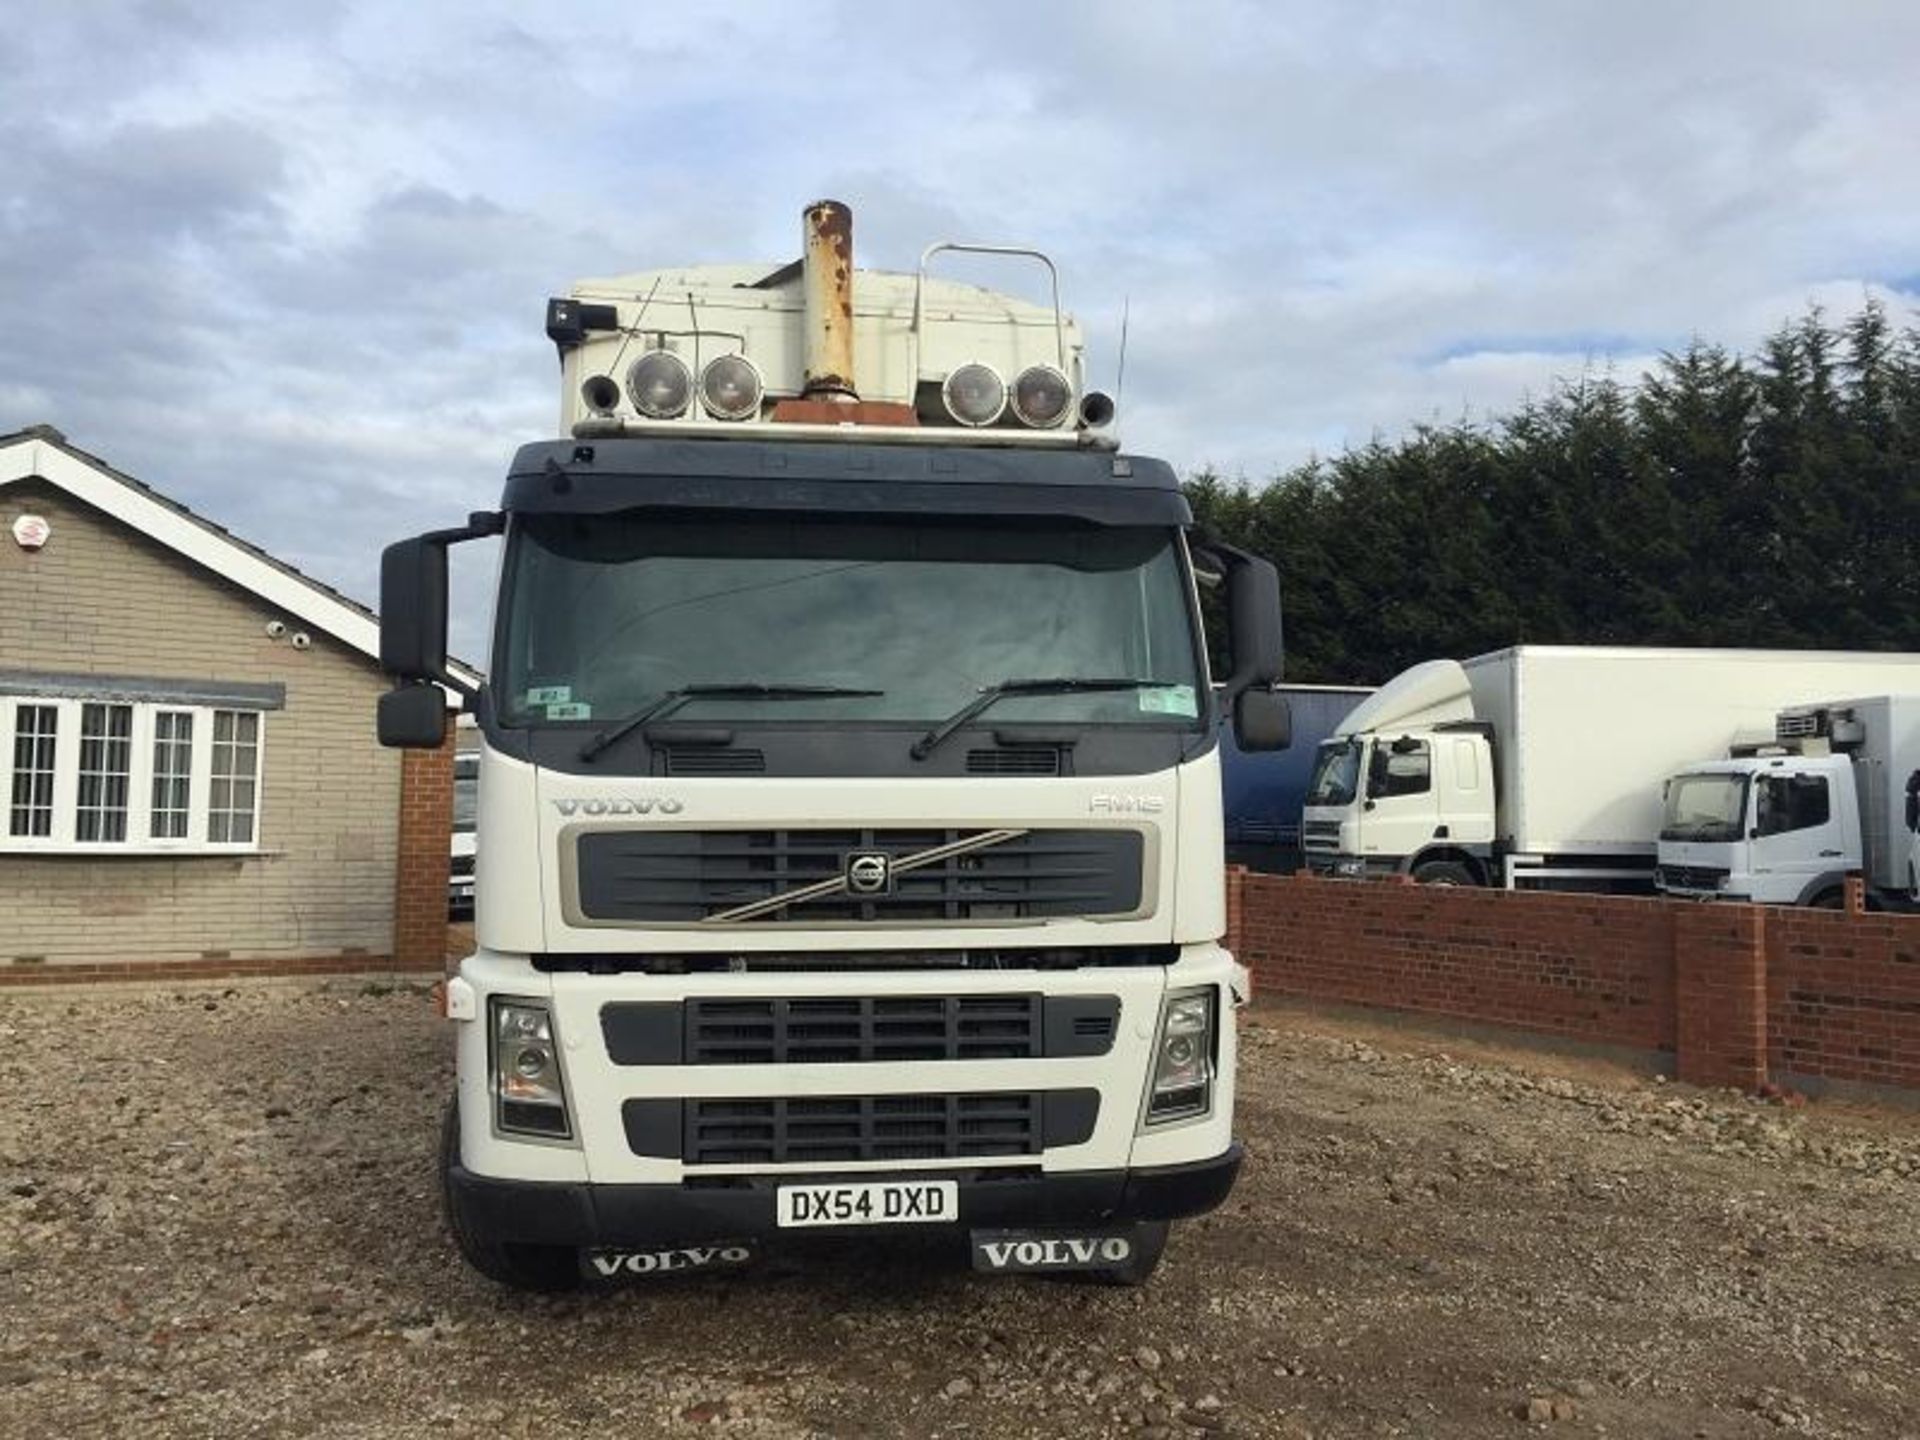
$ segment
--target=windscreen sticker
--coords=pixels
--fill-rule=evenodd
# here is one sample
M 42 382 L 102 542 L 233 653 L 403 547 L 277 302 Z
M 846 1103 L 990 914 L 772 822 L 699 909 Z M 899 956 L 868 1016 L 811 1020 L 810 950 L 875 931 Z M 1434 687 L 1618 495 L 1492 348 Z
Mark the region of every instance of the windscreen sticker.
M 532 687 L 526 693 L 525 704 L 532 706 L 547 706 L 571 702 L 571 687 L 567 685 Z
M 589 703 L 581 702 L 571 703 L 549 703 L 545 705 L 545 715 L 548 720 L 585 720 L 591 718 L 592 708 Z
M 1138 694 L 1138 708 L 1143 712 L 1163 714 L 1192 718 L 1197 717 L 1198 709 L 1193 686 L 1181 684 L 1140 690 Z

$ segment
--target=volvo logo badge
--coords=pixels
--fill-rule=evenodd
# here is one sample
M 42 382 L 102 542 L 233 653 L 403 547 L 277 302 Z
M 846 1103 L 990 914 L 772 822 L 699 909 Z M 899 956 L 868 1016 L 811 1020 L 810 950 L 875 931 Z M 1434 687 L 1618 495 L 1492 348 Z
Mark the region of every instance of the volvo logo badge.
M 848 856 L 845 874 L 848 892 L 858 895 L 875 895 L 885 893 L 891 888 L 892 867 L 889 855 L 879 852 L 859 852 Z

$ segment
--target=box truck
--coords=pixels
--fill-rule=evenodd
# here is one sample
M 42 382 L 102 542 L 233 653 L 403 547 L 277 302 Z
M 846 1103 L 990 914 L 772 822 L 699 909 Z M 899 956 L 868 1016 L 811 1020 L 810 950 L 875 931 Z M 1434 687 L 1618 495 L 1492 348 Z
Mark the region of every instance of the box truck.
M 1667 782 L 1656 879 L 1662 892 L 1682 897 L 1838 908 L 1850 874 L 1862 877 L 1868 901 L 1879 908 L 1909 908 L 1920 892 L 1915 850 L 1920 841 L 1920 698 L 1920 692 L 1800 705 L 1779 712 L 1774 743 L 1747 747 L 1726 758 L 1691 766 Z
M 1520 646 L 1458 662 L 1442 660 L 1414 666 L 1357 707 L 1320 748 L 1303 815 L 1303 845 L 1313 871 L 1340 876 L 1410 875 L 1421 883 L 1648 891 L 1654 888 L 1665 780 L 1703 754 L 1726 754 L 1736 742 L 1771 738 L 1780 708 L 1835 693 L 1885 693 L 1907 680 L 1920 688 L 1920 656 L 1842 652 Z
M 1319 745 L 1360 701 L 1373 692 L 1369 687 L 1289 684 L 1275 687 L 1286 698 L 1291 715 L 1291 742 L 1287 750 L 1245 753 L 1235 744 L 1230 725 L 1222 732 L 1221 745 L 1227 855 L 1229 862 L 1271 873 L 1292 873 L 1301 864 L 1300 821 L 1308 782 Z
M 1130 1284 L 1152 1271 L 1172 1221 L 1219 1205 L 1242 1162 L 1233 1128 L 1236 1011 L 1248 997 L 1247 973 L 1222 946 L 1226 923 L 1217 720 L 1230 714 L 1243 750 L 1284 744 L 1278 577 L 1266 561 L 1200 540 L 1171 467 L 1117 450 L 1110 400 L 1086 386 L 1080 331 L 1059 307 L 932 277 L 935 245 L 911 275 L 854 269 L 849 211 L 825 201 L 804 212 L 802 260 L 782 266 L 690 266 L 583 283 L 547 306 L 563 382 L 562 436 L 518 451 L 499 508 L 388 548 L 382 566 L 383 741 L 410 747 L 442 743 L 448 546 L 504 534 L 489 676 L 469 701 L 479 733 L 476 947 L 444 989 L 458 1060 L 439 1161 L 450 1231 L 470 1264 L 505 1285 L 539 1289 L 737 1264 L 789 1236 L 909 1228 L 952 1237 L 982 1271 L 1057 1271 Z M 1208 675 L 1196 581 L 1222 585 L 1234 669 L 1217 692 Z

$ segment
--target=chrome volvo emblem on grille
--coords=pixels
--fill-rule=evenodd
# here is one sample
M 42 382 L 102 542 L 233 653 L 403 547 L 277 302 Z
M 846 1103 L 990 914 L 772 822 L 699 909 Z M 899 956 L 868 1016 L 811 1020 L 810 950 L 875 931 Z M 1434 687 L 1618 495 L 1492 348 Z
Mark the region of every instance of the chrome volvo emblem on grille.
M 859 852 L 849 856 L 845 873 L 847 889 L 851 894 L 870 895 L 885 893 L 891 886 L 892 868 L 890 856 L 882 852 Z

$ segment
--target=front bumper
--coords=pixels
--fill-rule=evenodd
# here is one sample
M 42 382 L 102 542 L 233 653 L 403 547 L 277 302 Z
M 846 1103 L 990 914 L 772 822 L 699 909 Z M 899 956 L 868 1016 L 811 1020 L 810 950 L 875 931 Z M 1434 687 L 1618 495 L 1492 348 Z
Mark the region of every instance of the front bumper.
M 1157 1167 L 1045 1174 L 976 1171 L 956 1175 L 922 1169 L 885 1175 L 757 1177 L 721 1187 L 710 1184 L 604 1184 L 513 1180 L 474 1175 L 456 1163 L 446 1173 L 447 1205 L 466 1233 L 493 1240 L 574 1247 L 671 1246 L 796 1234 L 815 1236 L 873 1230 L 896 1234 L 1180 1219 L 1214 1210 L 1231 1191 L 1244 1156 L 1237 1141 L 1222 1154 L 1197 1162 Z M 949 1225 L 855 1227 L 787 1232 L 776 1225 L 776 1187 L 788 1184 L 825 1183 L 830 1179 L 923 1181 L 949 1178 L 959 1180 L 959 1218 Z

